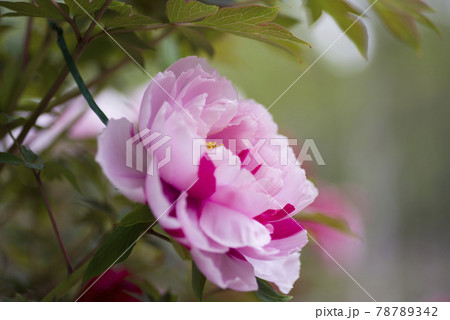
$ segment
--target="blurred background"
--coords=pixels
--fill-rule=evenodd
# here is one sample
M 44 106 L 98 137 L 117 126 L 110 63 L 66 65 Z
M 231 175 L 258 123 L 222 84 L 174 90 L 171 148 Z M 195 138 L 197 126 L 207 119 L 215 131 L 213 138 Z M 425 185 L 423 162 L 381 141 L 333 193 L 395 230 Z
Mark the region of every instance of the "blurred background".
M 447 0 L 430 0 L 429 4 L 438 11 L 430 16 L 442 34 L 442 39 L 432 31 L 420 27 L 423 53 L 419 54 L 392 37 L 370 11 L 364 19 L 369 29 L 369 58 L 365 60 L 346 36 L 339 40 L 270 110 L 282 133 L 292 138 L 313 139 L 327 165 L 305 163 L 308 174 L 321 187 L 337 189 L 358 221 L 360 238 L 350 257 L 334 249 L 340 240 L 317 237 L 318 242 L 378 301 L 450 301 L 450 256 L 449 252 L 450 234 L 450 151 L 448 139 L 450 135 L 450 5 Z M 0 197 L 0 298 L 7 300 L 20 296 L 31 300 L 41 298 L 64 278 L 65 268 L 43 204 L 30 172 L 13 168 L 2 173 L 2 181 L 15 180 L 15 184 L 2 185 Z M 133 205 L 114 192 L 93 160 L 96 144 L 94 139 L 78 141 L 62 138 L 61 145 L 42 152 L 43 160 L 52 159 L 55 154 L 73 171 L 82 193 L 77 192 L 67 181 L 51 179 L 46 186 L 70 255 L 76 264 L 82 263 L 116 221 Z M 232 36 L 221 36 L 214 44 L 215 56 L 208 61 L 239 88 L 242 94 L 266 106 L 271 105 L 341 33 L 332 20 L 325 15 L 312 27 L 308 26 L 300 5 L 293 0 L 280 4 L 282 10 L 297 13 L 301 23 L 291 29 L 301 38 L 311 42 L 313 48 L 304 50 L 302 64 L 279 50 L 257 42 Z M 163 293 L 169 292 L 167 299 L 192 300 L 189 264 L 179 258 L 171 246 L 156 238 L 149 237 L 139 243 L 124 265 L 136 281 L 150 283 Z M 292 292 L 295 301 L 367 301 L 371 299 L 311 240 L 303 251 L 301 276 Z M 146 68 L 153 75 L 184 55 L 184 50 L 174 35 L 161 42 L 161 50 L 151 54 Z M 149 79 L 135 66 L 130 64 L 109 84 L 125 94 Z M 255 301 L 254 294 L 218 290 L 210 283 L 206 283 L 205 301 L 228 300 Z M 15 39 L 11 36 L 2 40 L 2 45 L 13 44 Z

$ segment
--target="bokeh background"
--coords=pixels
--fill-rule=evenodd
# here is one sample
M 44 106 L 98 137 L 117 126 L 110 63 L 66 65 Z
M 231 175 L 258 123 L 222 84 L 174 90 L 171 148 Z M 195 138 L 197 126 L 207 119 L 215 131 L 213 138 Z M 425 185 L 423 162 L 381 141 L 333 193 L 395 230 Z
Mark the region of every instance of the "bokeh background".
M 369 28 L 370 47 L 368 60 L 364 60 L 345 36 L 325 54 L 270 110 L 283 133 L 292 138 L 313 139 L 327 165 L 306 164 L 309 175 L 316 180 L 339 188 L 356 209 L 364 225 L 360 248 L 352 259 L 339 256 L 333 256 L 377 301 L 450 301 L 450 256 L 449 252 L 450 234 L 450 152 L 448 139 L 450 135 L 450 3 L 445 0 L 432 0 L 428 3 L 438 11 L 431 16 L 442 34 L 442 39 L 432 31 L 421 28 L 422 50 L 421 55 L 393 38 L 370 12 L 365 20 Z M 41 298 L 65 277 L 65 269 L 41 199 L 30 172 L 11 168 L 2 175 L 3 182 L 14 177 L 15 184 L 2 186 L 0 197 L 0 298 L 7 300 L 20 296 L 31 300 Z M 114 192 L 92 159 L 96 146 L 95 141 L 72 141 L 62 138 L 61 146 L 43 153 L 44 160 L 52 158 L 55 154 L 64 159 L 77 178 L 82 194 L 78 193 L 66 181 L 50 181 L 46 186 L 71 257 L 77 265 L 92 251 L 118 218 L 131 208 L 131 204 Z M 234 83 L 245 96 L 268 106 L 340 35 L 339 29 L 325 15 L 312 27 L 308 26 L 300 6 L 293 0 L 280 5 L 284 11 L 296 12 L 303 23 L 293 28 L 295 34 L 312 43 L 313 49 L 305 49 L 304 60 L 301 64 L 283 52 L 254 41 L 224 35 L 215 44 L 216 54 L 210 63 Z M 190 285 L 189 263 L 181 260 L 170 246 L 156 238 L 148 237 L 137 245 L 136 249 L 124 265 L 135 279 L 153 284 L 162 292 L 168 291 L 180 300 L 194 300 Z M 295 301 L 370 301 L 369 297 L 330 259 L 322 255 L 318 246 L 311 241 L 303 252 L 301 276 L 292 293 Z M 157 54 L 151 56 L 146 68 L 154 75 L 184 54 L 175 36 L 166 38 Z M 135 66 L 129 65 L 109 85 L 125 93 L 149 79 Z M 208 282 L 205 292 L 207 301 L 227 300 L 256 301 L 254 294 L 220 291 Z M 14 44 L 13 36 L 2 40 L 2 46 Z M 332 244 L 323 242 L 324 249 Z

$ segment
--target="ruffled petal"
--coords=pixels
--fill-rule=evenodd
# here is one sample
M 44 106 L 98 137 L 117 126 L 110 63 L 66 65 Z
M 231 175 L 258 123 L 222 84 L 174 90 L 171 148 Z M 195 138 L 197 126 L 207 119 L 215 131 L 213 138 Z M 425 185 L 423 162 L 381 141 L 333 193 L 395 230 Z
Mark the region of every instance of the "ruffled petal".
M 203 231 L 212 239 L 223 245 L 231 248 L 235 248 L 247 246 L 264 246 L 270 242 L 270 235 L 268 230 L 263 225 L 239 212 L 218 204 L 209 201 L 204 203 L 200 219 L 200 225 Z
M 283 294 L 288 294 L 296 280 L 299 278 L 300 268 L 300 253 L 295 253 L 287 257 L 276 260 L 259 260 L 255 259 L 247 258 L 248 262 L 254 267 L 256 277 L 275 283 Z
M 146 200 L 144 191 L 146 174 L 135 169 L 127 166 L 127 141 L 136 135 L 136 130 L 134 125 L 125 118 L 118 119 L 120 120 L 111 119 L 103 132 L 98 139 L 98 149 L 96 157 L 96 161 L 100 164 L 104 173 L 112 183 L 116 187 L 126 196 L 132 200 L 138 202 L 145 203 Z
M 258 288 L 253 268 L 251 264 L 245 260 L 240 259 L 229 254 L 221 254 L 205 252 L 194 248 L 191 252 L 192 257 L 200 271 L 205 275 L 207 279 L 214 283 L 222 289 L 230 289 L 238 291 L 254 291 Z

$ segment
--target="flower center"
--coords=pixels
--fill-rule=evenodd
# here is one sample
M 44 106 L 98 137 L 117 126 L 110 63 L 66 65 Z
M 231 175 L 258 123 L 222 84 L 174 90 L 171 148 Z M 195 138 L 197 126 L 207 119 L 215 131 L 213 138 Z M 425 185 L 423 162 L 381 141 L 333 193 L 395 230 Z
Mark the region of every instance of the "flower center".
M 206 144 L 207 149 L 213 149 L 217 147 L 221 146 L 224 144 L 217 145 L 217 142 L 214 142 L 208 141 Z

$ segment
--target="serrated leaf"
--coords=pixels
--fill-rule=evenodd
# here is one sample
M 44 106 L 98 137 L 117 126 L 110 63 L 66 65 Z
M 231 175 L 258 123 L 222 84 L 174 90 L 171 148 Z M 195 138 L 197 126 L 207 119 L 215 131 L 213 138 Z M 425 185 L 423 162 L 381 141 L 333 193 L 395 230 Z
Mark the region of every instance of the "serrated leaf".
M 265 42 L 283 49 L 299 58 L 300 49 L 300 45 L 309 45 L 308 43 L 294 36 L 290 31 L 279 25 L 271 22 L 277 17 L 278 12 L 278 8 L 274 7 L 267 7 L 256 5 L 232 8 L 221 8 L 216 14 L 209 16 L 198 22 L 191 23 L 190 26 L 208 27 L 216 30 L 233 34 Z
M 42 159 L 29 148 L 27 146 L 21 145 L 20 148 L 21 153 L 24 159 L 25 168 L 26 167 L 31 169 L 42 170 L 44 167 L 44 163 Z
M 120 226 L 124 226 L 127 227 L 142 223 L 146 223 L 150 224 L 154 222 L 155 220 L 148 206 L 149 205 L 141 205 L 135 209 L 130 212 L 122 218 L 119 224 Z
M 102 243 L 96 252 L 89 265 L 84 276 L 84 282 L 92 278 L 100 275 L 110 268 L 111 266 L 123 261 L 129 256 L 136 242 L 143 233 L 149 226 L 147 223 L 141 223 L 130 226 L 117 226 L 112 232 Z
M 352 236 L 359 237 L 356 233 L 352 231 L 347 221 L 341 218 L 334 217 L 321 213 L 308 213 L 304 212 L 299 215 L 295 218 L 301 222 L 303 221 L 308 222 L 315 222 L 329 227 Z
M 190 43 L 195 51 L 199 50 L 200 49 L 204 50 L 208 55 L 212 57 L 214 54 L 214 49 L 210 42 L 208 40 L 202 33 L 197 31 L 190 28 L 180 26 L 178 29 L 183 35 Z
M 20 158 L 16 156 L 6 152 L 0 152 L 0 163 L 4 164 L 17 165 L 23 164 L 23 160 Z
M 423 14 L 426 12 L 434 12 L 426 3 L 421 0 L 378 0 L 373 6 L 374 10 L 382 20 L 391 33 L 403 42 L 411 46 L 418 52 L 420 52 L 420 37 L 416 22 L 418 22 L 432 29 L 439 34 L 440 33 L 436 26 Z M 374 0 L 370 1 L 374 4 Z
M 230 8 L 222 8 L 215 14 L 204 19 L 200 22 L 201 24 L 219 27 L 226 29 L 235 30 L 244 29 L 253 26 L 271 22 L 277 17 L 279 8 L 275 7 L 268 7 L 256 5 L 247 6 Z
M 105 12 L 102 17 L 101 22 L 105 28 L 128 28 L 142 26 L 146 26 L 151 25 L 156 23 L 153 19 L 147 16 L 138 13 L 134 13 L 132 6 L 122 2 L 117 1 L 113 1 Z
M 191 22 L 205 17 L 216 13 L 220 8 L 214 5 L 209 5 L 196 1 L 190 1 L 186 2 L 183 0 L 169 0 L 166 6 L 168 19 L 172 23 L 187 22 Z
M 4 14 L 3 16 L 19 16 L 40 17 L 52 19 L 61 20 L 65 18 L 54 5 L 50 1 L 46 0 L 36 0 L 35 4 L 28 2 L 18 2 L 0 1 L 0 6 L 11 10 L 15 12 L 13 12 Z M 70 9 L 63 3 L 58 3 L 61 9 L 68 14 Z
M 300 20 L 296 18 L 286 15 L 282 14 L 278 14 L 277 16 L 272 22 L 282 26 L 285 28 L 290 28 L 300 23 Z
M 258 286 L 258 290 L 255 292 L 257 297 L 261 300 L 267 302 L 284 302 L 288 301 L 292 299 L 292 296 L 286 295 L 281 294 L 274 290 L 271 285 L 264 280 L 260 279 L 261 278 L 256 278 Z
M 107 0 L 73 0 L 64 0 L 64 1 L 68 7 L 71 14 L 75 17 L 82 15 L 86 15 L 85 10 L 91 15 L 94 15 L 98 10 L 102 8 L 102 7 Z
M 206 282 L 206 278 L 197 267 L 193 260 L 192 262 L 192 286 L 195 296 L 198 301 L 202 301 L 203 291 Z

